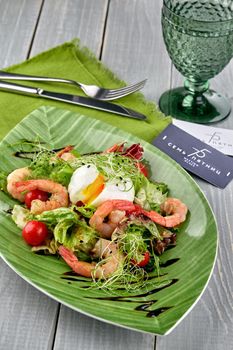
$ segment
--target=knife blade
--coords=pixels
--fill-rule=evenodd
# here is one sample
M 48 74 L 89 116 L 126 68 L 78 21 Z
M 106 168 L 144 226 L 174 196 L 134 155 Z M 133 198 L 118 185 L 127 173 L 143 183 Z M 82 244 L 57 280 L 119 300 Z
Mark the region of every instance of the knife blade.
M 16 92 L 37 97 L 60 101 L 95 109 L 104 111 L 105 112 L 109 112 L 123 116 L 141 120 L 146 120 L 146 116 L 134 110 L 125 107 L 121 105 L 116 104 L 87 97 L 76 95 L 69 94 L 50 91 L 45 90 L 40 88 L 10 83 L 4 81 L 0 81 L 0 90 Z

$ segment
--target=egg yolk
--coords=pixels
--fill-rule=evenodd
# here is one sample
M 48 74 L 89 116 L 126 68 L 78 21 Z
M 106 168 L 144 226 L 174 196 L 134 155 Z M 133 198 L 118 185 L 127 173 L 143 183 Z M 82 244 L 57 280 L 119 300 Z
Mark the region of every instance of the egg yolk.
M 91 204 L 92 201 L 101 193 L 104 188 L 104 179 L 103 175 L 99 174 L 95 180 L 82 191 L 83 196 L 84 194 L 85 199 L 81 201 L 85 204 Z

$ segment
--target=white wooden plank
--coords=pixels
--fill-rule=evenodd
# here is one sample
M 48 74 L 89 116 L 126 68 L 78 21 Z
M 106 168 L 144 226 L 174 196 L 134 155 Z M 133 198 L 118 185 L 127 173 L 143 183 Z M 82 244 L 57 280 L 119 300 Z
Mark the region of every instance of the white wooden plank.
M 83 45 L 86 41 L 91 44 L 90 47 L 98 56 L 102 40 L 102 34 L 104 23 L 104 16 L 106 12 L 106 7 L 107 1 L 91 1 L 87 3 L 83 1 L 68 1 L 58 2 L 47 1 L 44 5 L 40 21 L 36 37 L 31 54 L 32 55 L 38 52 L 49 48 L 67 40 L 70 40 L 77 36 L 81 38 Z M 10 350 L 14 348 L 13 340 L 21 348 L 25 348 L 21 342 L 24 338 L 29 340 L 27 349 L 35 348 L 36 349 L 43 349 L 51 347 L 54 334 L 53 330 L 56 319 L 57 303 L 54 308 L 49 307 L 49 303 L 55 303 L 44 295 L 44 300 L 44 307 L 43 311 L 47 311 L 43 314 L 44 324 L 44 332 L 40 333 L 41 328 L 40 321 L 35 322 L 37 333 L 32 329 L 33 317 L 28 309 L 31 303 L 24 302 L 26 313 L 30 322 L 29 327 L 22 329 L 23 320 L 26 319 L 25 314 L 19 316 L 22 322 L 18 322 L 18 329 L 16 338 L 12 338 L 11 344 L 6 337 L 6 343 Z M 8 329 L 14 329 L 13 325 L 12 317 L 9 317 L 9 325 Z M 31 287 L 29 291 L 26 295 L 37 292 Z M 1 314 L 4 317 L 8 311 L 5 307 Z M 33 342 L 36 338 L 37 343 L 36 347 Z M 12 337 L 12 332 L 9 332 L 9 338 Z M 20 294 L 20 286 L 16 290 Z M 51 323 L 49 327 L 46 320 Z M 64 334 L 60 335 L 63 339 Z M 12 298 L 10 293 L 9 298 Z M 71 10 L 73 15 L 71 17 Z M 23 289 L 29 288 L 28 286 Z M 42 294 L 39 296 L 42 298 Z
M 53 342 L 53 338 L 56 320 L 56 316 L 58 304 L 31 286 L 21 278 L 13 271 L 1 260 L 0 263 L 0 300 L 0 349 L 4 350 L 33 349 L 50 349 Z
M 208 350 L 224 350 L 233 348 L 233 337 L 232 333 L 233 321 L 233 300 L 232 296 L 233 282 L 233 261 L 232 256 L 233 250 L 232 246 L 233 238 L 233 220 L 231 214 L 229 216 L 229 208 L 232 208 L 233 202 L 233 182 L 224 190 L 217 189 L 210 185 L 206 185 L 203 181 L 198 180 L 214 211 L 218 223 L 219 231 L 219 245 L 217 262 L 210 282 L 206 290 L 198 303 L 188 316 L 183 321 L 171 334 L 165 337 L 158 337 L 156 350 L 166 350 L 170 349 L 189 350 L 203 349 Z
M 59 349 L 68 350 L 90 350 L 94 349 L 109 350 L 109 349 L 114 350 L 124 349 L 131 350 L 141 350 L 143 349 L 150 350 L 154 349 L 154 340 L 152 336 L 145 334 L 117 327 L 91 318 L 76 312 L 63 306 L 62 306 L 60 315 L 55 343 L 54 350 L 61 350 Z
M 6 265 L 7 264 L 0 258 L 0 297 L 1 301 L 0 306 L 0 349 L 8 350 L 19 349 L 50 349 L 52 344 L 58 307 L 58 303 L 39 292 L 22 279 Z M 26 59 L 36 23 L 41 4 L 41 0 L 15 0 L 3 1 L 0 1 L 0 10 L 1 18 L 0 43 L 1 51 L 0 62 L 1 66 L 6 66 Z
M 168 89 L 170 82 L 170 61 L 166 53 L 161 31 L 160 19 L 162 0 L 126 0 L 123 2 L 120 0 L 113 0 L 110 4 L 109 14 L 107 24 L 102 58 L 103 62 L 121 78 L 129 82 L 133 82 L 148 78 L 146 85 L 143 91 L 147 98 L 157 102 L 162 92 Z
M 212 207 L 216 217 L 219 229 L 219 247 L 217 260 L 213 275 L 207 288 L 201 299 L 192 311 L 180 325 L 169 335 L 165 337 L 158 337 L 156 350 L 170 350 L 168 349 L 191 350 L 201 349 L 210 350 L 218 350 L 233 349 L 233 336 L 232 332 L 233 322 L 233 300 L 232 296 L 233 284 L 233 260 L 232 256 L 233 248 L 233 220 L 232 216 L 229 212 L 233 205 L 233 183 L 229 184 L 226 189 L 221 190 L 207 184 L 203 181 L 196 179 L 203 190 Z M 232 111 L 230 116 L 226 119 L 212 125 L 216 127 L 228 128 L 233 129 L 233 105 L 232 101 L 233 93 L 232 87 L 233 75 L 233 62 L 231 62 L 221 73 L 210 81 L 211 88 L 229 97 L 232 104 Z M 172 82 L 172 87 L 182 86 L 184 79 L 180 73 L 173 67 Z
M 34 29 L 37 19 L 39 11 L 41 6 L 42 0 L 0 0 L 0 45 L 1 49 L 0 62 L 1 67 L 5 67 L 22 61 L 26 58 L 29 47 L 33 34 Z
M 98 57 L 102 41 L 102 36 L 108 0 L 55 0 L 46 0 L 43 9 L 35 39 L 31 55 L 34 55 L 51 47 L 76 38 L 80 38 L 81 44 L 89 47 Z

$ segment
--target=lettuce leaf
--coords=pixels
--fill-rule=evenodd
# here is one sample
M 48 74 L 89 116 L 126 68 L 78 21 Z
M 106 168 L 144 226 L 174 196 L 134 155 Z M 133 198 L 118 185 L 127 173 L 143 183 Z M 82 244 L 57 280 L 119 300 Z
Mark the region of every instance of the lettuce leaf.
M 146 210 L 154 210 L 158 212 L 160 211 L 160 206 L 165 200 L 167 195 L 168 189 L 167 185 L 163 183 L 155 183 L 151 182 L 146 178 L 144 178 L 142 185 L 138 191 L 137 192 L 135 198 L 135 202 L 141 206 Z
M 25 225 L 26 225 L 28 221 L 28 217 L 30 212 L 29 210 L 25 208 L 20 205 L 14 205 L 12 212 L 12 219 L 19 228 L 23 229 Z
M 53 255 L 57 253 L 58 247 L 58 246 L 57 242 L 53 239 L 47 239 L 44 243 L 43 245 L 38 246 L 34 246 L 32 247 L 32 251 L 37 253 L 40 252 L 44 253 L 45 254 L 53 254 Z
M 30 165 L 30 168 L 32 172 L 31 176 L 35 179 L 39 179 L 43 178 L 53 180 L 51 181 L 57 182 L 67 187 L 69 183 L 74 170 L 69 163 L 60 158 L 55 156 L 49 152 L 43 152 L 34 159 Z
M 46 223 L 49 228 L 53 232 L 55 241 L 60 244 L 61 244 L 74 251 L 80 251 L 85 253 L 89 253 L 94 246 L 98 238 L 98 235 L 96 231 L 88 225 L 84 219 L 80 217 L 80 214 L 76 212 L 77 208 L 75 205 L 70 208 L 58 208 L 54 210 L 44 212 L 38 215 L 35 215 L 30 219 L 40 221 Z
M 34 215 L 31 214 L 29 219 L 31 220 L 35 220 L 40 221 L 45 223 L 50 227 L 52 227 L 59 223 L 59 222 L 64 220 L 68 220 L 74 223 L 78 223 L 79 219 L 79 215 L 75 211 L 75 207 L 73 206 L 70 208 L 65 208 L 63 207 L 48 211 L 44 211 L 44 212 L 40 214 Z
M 90 205 L 84 205 L 86 206 L 75 207 L 75 210 L 82 214 L 82 216 L 87 218 L 91 218 L 94 213 L 96 210 L 96 208 Z
M 75 226 L 74 223 L 69 220 L 62 220 L 55 226 L 54 233 L 54 237 L 56 241 L 70 249 L 74 251 L 79 251 L 85 253 L 89 253 L 93 248 L 98 238 L 97 232 L 85 223 L 85 221 L 80 221 Z

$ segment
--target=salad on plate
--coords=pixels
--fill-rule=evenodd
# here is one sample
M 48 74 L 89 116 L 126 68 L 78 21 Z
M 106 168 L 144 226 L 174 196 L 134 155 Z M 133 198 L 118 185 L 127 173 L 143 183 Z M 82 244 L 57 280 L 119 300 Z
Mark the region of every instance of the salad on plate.
M 33 252 L 60 256 L 72 270 L 77 275 L 92 279 L 97 286 L 103 285 L 110 288 L 114 283 L 123 284 L 126 288 L 144 283 L 150 273 L 159 275 L 159 257 L 168 247 L 176 244 L 176 237 L 180 225 L 186 220 L 188 208 L 180 199 L 169 197 L 169 187 L 164 183 L 159 183 L 150 179 L 150 166 L 143 157 L 143 147 L 139 144 L 133 144 L 127 148 L 125 143 L 119 143 L 102 152 L 85 154 L 79 154 L 73 146 L 68 146 L 58 151 L 52 151 L 42 148 L 36 153 L 28 166 L 16 169 L 6 176 L 6 191 L 15 199 L 19 201 L 12 210 L 12 219 L 22 231 L 22 236 L 26 243 L 31 246 Z

